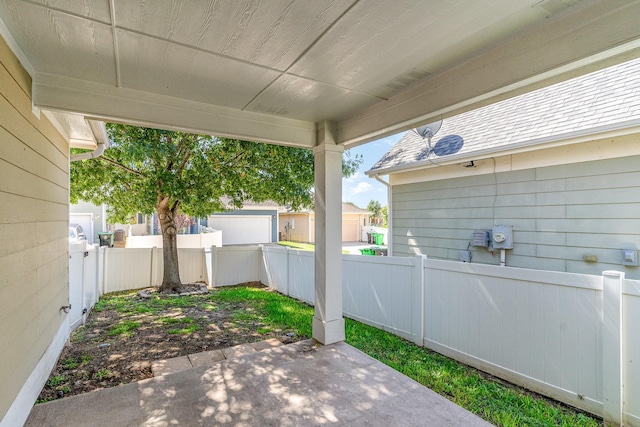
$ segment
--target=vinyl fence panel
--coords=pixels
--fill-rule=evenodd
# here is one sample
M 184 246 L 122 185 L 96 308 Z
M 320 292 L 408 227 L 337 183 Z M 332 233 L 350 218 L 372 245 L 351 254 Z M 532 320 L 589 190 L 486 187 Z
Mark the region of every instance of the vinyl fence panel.
M 602 277 L 591 276 L 435 260 L 427 260 L 425 274 L 425 345 L 435 350 L 499 376 L 596 413 L 602 410 L 601 358 L 602 350 Z
M 211 267 L 212 271 L 211 286 L 215 286 L 236 285 L 236 284 L 260 280 L 262 257 L 261 246 L 238 246 L 236 247 L 211 247 Z
M 422 257 L 407 258 L 362 256 L 354 255 L 343 255 L 343 310 L 346 316 L 391 332 L 421 345 L 422 341 L 421 325 L 422 313 Z
M 283 247 L 265 246 L 262 250 L 262 254 L 263 260 L 262 264 L 261 279 L 262 283 L 275 289 L 283 294 L 288 295 L 288 278 L 289 270 L 288 263 L 290 250 Z
M 306 302 L 313 305 L 315 301 L 315 283 L 314 279 L 315 269 L 315 252 L 289 250 L 288 268 L 289 270 L 288 277 L 289 295 Z
M 152 286 L 152 255 L 153 249 L 145 248 L 105 248 L 104 275 L 104 293 L 136 289 Z
M 622 338 L 623 345 L 622 348 L 623 352 L 622 357 L 623 365 L 624 403 L 625 401 L 624 412 L 628 425 L 636 426 L 640 426 L 640 308 L 640 281 L 634 280 L 625 280 L 623 286 L 623 296 L 622 309 L 623 313 Z

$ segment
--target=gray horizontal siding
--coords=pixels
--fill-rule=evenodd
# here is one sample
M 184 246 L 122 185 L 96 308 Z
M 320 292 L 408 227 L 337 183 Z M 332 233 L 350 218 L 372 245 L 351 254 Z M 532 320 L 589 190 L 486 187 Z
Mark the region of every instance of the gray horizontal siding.
M 623 158 L 603 160 L 470 177 L 393 186 L 393 243 L 394 255 L 405 256 L 420 253 L 430 257 L 458 260 L 459 251 L 467 249 L 474 229 L 490 229 L 494 225 L 514 225 L 514 249 L 507 251 L 507 264 L 511 266 L 591 274 L 599 274 L 604 270 L 613 269 L 625 272 L 628 278 L 640 279 L 640 268 L 621 266 L 621 250 L 625 248 L 640 248 L 640 155 Z M 499 264 L 499 253 L 492 254 L 483 248 L 471 248 L 474 262 Z M 598 255 L 598 263 L 588 263 L 582 260 L 585 253 Z

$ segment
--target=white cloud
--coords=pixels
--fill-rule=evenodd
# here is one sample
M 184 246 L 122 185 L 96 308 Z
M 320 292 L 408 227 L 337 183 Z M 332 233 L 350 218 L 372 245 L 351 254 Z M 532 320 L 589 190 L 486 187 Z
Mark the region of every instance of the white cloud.
M 351 176 L 347 178 L 344 178 L 344 182 L 348 183 L 349 184 L 353 184 L 357 181 L 365 177 L 364 176 L 360 171 L 357 171 Z
M 371 191 L 373 187 L 370 183 L 366 182 L 359 182 L 357 186 L 352 189 L 350 193 L 355 194 L 363 193 Z

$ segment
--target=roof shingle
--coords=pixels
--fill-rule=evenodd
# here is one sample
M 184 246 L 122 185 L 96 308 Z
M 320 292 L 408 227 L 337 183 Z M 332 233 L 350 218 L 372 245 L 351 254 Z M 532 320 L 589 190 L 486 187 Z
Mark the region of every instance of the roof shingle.
M 640 119 L 640 59 L 605 69 L 445 119 L 441 128 L 432 139 L 432 146 L 436 150 L 429 156 L 426 142 L 413 130 L 406 133 L 391 150 L 386 153 L 367 173 L 380 172 L 386 169 L 422 162 L 436 161 L 454 153 L 458 156 L 469 155 L 488 149 L 508 149 L 515 145 L 531 143 L 556 137 L 559 141 L 564 136 L 577 133 L 588 134 L 609 126 L 624 127 L 626 122 Z M 459 135 L 464 142 L 458 150 L 442 149 L 451 135 Z

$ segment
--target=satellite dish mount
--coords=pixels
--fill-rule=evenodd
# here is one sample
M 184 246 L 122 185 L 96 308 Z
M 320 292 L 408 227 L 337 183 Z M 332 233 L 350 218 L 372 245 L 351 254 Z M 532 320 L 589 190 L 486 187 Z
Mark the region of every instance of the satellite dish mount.
M 431 140 L 433 136 L 438 132 L 442 125 L 442 120 L 438 120 L 440 121 L 430 123 L 416 128 L 413 130 L 424 139 L 422 140 L 426 140 L 428 148 L 428 154 L 433 153 L 433 148 L 431 144 Z

